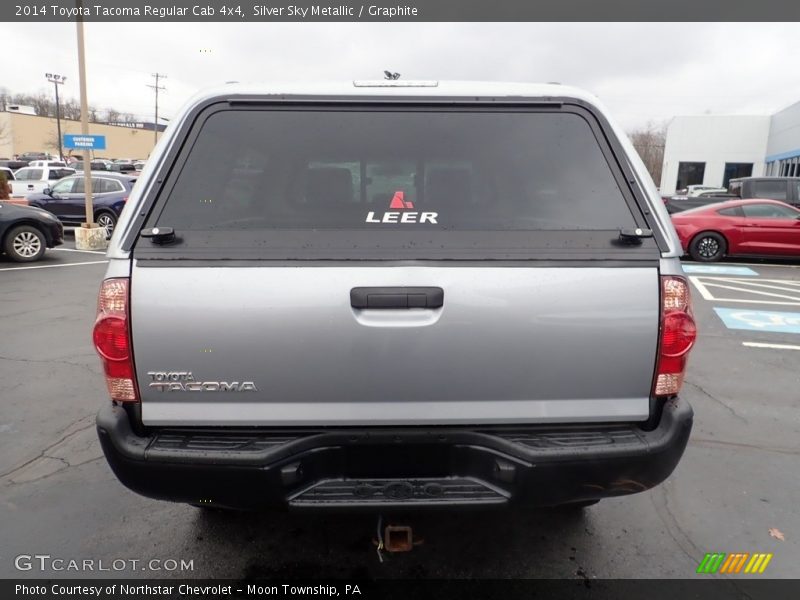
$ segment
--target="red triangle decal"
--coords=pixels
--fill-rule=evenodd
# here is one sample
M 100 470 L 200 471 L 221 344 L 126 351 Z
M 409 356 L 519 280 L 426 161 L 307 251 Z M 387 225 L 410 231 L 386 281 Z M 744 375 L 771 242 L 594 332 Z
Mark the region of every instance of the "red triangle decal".
M 406 204 L 404 201 L 404 191 L 396 191 L 390 203 L 389 209 L 406 209 Z

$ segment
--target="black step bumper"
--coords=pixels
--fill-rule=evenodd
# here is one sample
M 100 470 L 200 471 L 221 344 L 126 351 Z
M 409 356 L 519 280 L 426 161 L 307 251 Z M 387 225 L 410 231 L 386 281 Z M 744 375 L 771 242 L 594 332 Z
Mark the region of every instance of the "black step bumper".
M 671 474 L 684 452 L 692 426 L 693 412 L 687 402 L 675 398 L 665 404 L 659 424 L 653 431 L 644 431 L 634 424 L 596 424 L 553 426 L 370 428 L 286 429 L 228 428 L 158 429 L 142 437 L 133 432 L 127 412 L 119 406 L 107 406 L 97 416 L 97 430 L 107 460 L 121 482 L 134 491 L 152 498 L 232 508 L 251 509 L 280 508 L 305 509 L 355 508 L 380 510 L 463 506 L 472 507 L 508 505 L 549 506 L 635 493 L 657 485 Z

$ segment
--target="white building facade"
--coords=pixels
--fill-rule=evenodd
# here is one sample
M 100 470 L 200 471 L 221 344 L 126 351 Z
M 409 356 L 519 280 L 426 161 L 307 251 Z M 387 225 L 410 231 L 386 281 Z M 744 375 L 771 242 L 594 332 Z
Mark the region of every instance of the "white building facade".
M 800 102 L 770 116 L 710 115 L 676 117 L 668 124 L 660 189 L 663 194 L 668 195 L 689 185 L 700 184 L 712 187 L 727 187 L 729 179 L 738 177 L 772 175 L 800 177 Z
M 766 162 L 765 175 L 778 176 L 800 177 L 800 101 L 774 115 L 771 120 Z

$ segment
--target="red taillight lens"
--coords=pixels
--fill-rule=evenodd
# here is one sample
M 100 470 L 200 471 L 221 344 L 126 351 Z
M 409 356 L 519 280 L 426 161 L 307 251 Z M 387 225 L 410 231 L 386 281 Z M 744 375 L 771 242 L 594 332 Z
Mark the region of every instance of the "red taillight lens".
M 664 316 L 663 321 L 663 330 L 661 340 L 661 355 L 669 357 L 677 357 L 686 354 L 691 348 L 696 338 L 696 328 L 695 323 L 691 316 L 685 312 L 674 312 Z
M 697 334 L 695 322 L 692 315 L 691 302 L 688 283 L 683 277 L 671 276 L 661 276 L 662 288 L 661 301 L 662 305 L 658 361 L 654 391 L 655 396 L 673 396 L 679 392 L 683 382 L 688 354 L 695 342 Z
M 93 334 L 93 338 L 96 350 L 102 357 L 112 361 L 121 361 L 127 359 L 129 355 L 128 342 L 127 323 L 125 319 L 121 319 L 117 317 L 105 317 L 96 322 Z
M 114 401 L 139 401 L 138 392 L 135 382 L 135 377 L 131 352 L 128 310 L 128 288 L 129 280 L 125 278 L 113 278 L 102 282 L 98 298 L 97 316 L 93 332 L 93 339 L 95 347 L 102 360 L 109 392 Z

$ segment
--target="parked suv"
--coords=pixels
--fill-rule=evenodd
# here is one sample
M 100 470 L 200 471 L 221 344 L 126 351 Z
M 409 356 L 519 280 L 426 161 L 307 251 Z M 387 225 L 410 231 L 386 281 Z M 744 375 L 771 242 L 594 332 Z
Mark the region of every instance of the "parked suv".
M 782 201 L 800 208 L 800 178 L 796 177 L 748 177 L 744 178 L 730 179 L 728 191 L 737 197 L 745 199 L 769 199 Z
M 54 214 L 63 224 L 78 225 L 86 220 L 85 205 L 86 199 L 85 178 L 82 172 L 62 179 L 53 184 L 52 188 L 46 188 L 39 194 L 32 194 L 27 197 L 29 205 L 44 209 Z M 92 171 L 92 184 L 94 219 L 99 226 L 105 228 L 110 236 L 121 213 L 126 204 L 129 195 L 136 181 L 133 177 L 103 171 L 97 172 Z
M 692 409 L 679 395 L 695 333 L 687 283 L 680 266 L 681 247 L 656 189 L 630 142 L 591 94 L 558 85 L 381 82 L 333 86 L 248 87 L 232 84 L 198 96 L 181 112 L 154 151 L 111 240 L 93 335 L 112 401 L 97 414 L 97 429 L 107 461 L 124 485 L 146 496 L 210 507 L 321 509 L 348 507 L 378 510 L 452 506 L 585 506 L 602 498 L 644 491 L 669 477 L 685 449 L 692 423 Z

